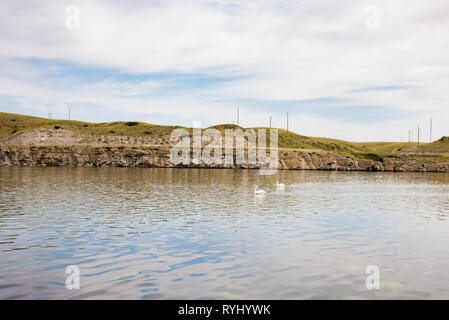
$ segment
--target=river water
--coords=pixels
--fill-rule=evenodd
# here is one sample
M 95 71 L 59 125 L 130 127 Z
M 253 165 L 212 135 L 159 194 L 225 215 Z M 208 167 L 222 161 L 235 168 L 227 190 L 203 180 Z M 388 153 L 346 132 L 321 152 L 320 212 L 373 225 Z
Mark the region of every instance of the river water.
M 150 169 L 126 168 L 28 168 L 4 167 L 0 170 L 0 299 L 392 299 L 449 299 L 449 174 L 295 171 L 279 171 L 276 176 L 261 176 L 257 170 Z M 66 268 L 70 265 L 78 266 L 80 274 L 80 288 L 69 290 L 66 286 Z M 379 269 L 379 289 L 366 286 L 367 278 L 374 275 L 372 267 Z M 250 189 L 255 183 L 268 192 L 265 197 L 254 196 Z M 287 185 L 284 191 L 275 189 L 276 179 Z

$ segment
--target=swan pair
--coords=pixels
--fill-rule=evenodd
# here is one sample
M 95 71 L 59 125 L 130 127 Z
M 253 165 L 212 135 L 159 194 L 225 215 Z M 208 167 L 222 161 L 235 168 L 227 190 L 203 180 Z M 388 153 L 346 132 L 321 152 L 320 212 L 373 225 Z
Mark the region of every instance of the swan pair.
M 255 195 L 265 195 L 266 193 L 266 191 L 261 189 L 260 188 L 259 190 L 257 185 L 255 185 L 252 190 L 253 191 Z M 285 188 L 285 184 L 281 183 L 278 182 L 280 181 L 276 181 L 276 186 L 278 190 L 283 190 Z

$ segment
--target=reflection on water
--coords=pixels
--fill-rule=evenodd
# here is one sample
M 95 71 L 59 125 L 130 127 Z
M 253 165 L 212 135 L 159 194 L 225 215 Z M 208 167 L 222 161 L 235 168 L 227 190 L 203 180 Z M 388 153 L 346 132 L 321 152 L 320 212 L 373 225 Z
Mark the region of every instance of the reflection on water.
M 280 171 L 277 176 L 260 176 L 257 171 L 229 170 L 98 168 L 0 168 L 0 298 L 63 299 L 278 299 L 449 298 L 449 231 L 449 175 L 425 173 L 351 173 L 308 171 Z M 81 273 L 81 290 L 68 290 L 65 286 L 67 265 L 78 265 Z M 366 265 L 378 265 L 380 269 L 381 290 L 366 290 Z M 251 190 L 255 183 L 268 192 L 265 197 L 255 197 Z M 285 191 L 276 191 L 276 179 L 286 184 Z

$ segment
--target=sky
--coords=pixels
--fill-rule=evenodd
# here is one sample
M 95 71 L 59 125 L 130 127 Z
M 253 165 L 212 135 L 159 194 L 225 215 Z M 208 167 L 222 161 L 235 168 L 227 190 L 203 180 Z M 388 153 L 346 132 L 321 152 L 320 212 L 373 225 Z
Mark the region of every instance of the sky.
M 204 127 L 225 123 L 235 123 L 240 108 L 240 126 L 268 126 L 272 116 L 272 126 L 285 128 L 287 111 L 291 130 L 304 135 L 336 138 L 354 141 L 407 141 L 410 129 L 416 141 L 419 125 L 421 141 L 430 141 L 430 119 L 433 119 L 433 140 L 449 133 L 449 18 L 449 2 L 445 0 L 348 1 L 252 0 L 164 0 L 159 1 L 99 0 L 41 1 L 29 0 L 2 0 L 0 4 L 0 111 L 66 119 L 70 105 L 71 119 L 95 122 L 138 120 L 158 124 L 193 126 L 193 121 L 200 121 Z

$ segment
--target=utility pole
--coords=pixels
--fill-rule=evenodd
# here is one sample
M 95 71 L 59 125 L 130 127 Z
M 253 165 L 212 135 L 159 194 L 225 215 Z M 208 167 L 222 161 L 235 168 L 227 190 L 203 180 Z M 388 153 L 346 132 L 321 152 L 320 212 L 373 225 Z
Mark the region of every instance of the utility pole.
M 237 109 L 237 126 L 239 126 L 239 106 Z
M 70 109 L 70 105 L 66 104 L 66 105 L 68 108 L 68 120 L 72 119 L 71 118 Z
M 432 117 L 430 120 L 430 143 L 432 143 Z
M 287 132 L 289 132 L 289 114 L 287 111 Z
M 272 116 L 270 116 L 269 126 L 270 130 L 272 126 Z
M 410 144 L 411 140 L 411 130 L 409 130 L 408 133 L 408 141 Z
M 418 127 L 418 147 L 419 145 L 419 125 Z

